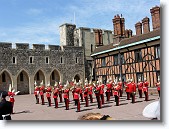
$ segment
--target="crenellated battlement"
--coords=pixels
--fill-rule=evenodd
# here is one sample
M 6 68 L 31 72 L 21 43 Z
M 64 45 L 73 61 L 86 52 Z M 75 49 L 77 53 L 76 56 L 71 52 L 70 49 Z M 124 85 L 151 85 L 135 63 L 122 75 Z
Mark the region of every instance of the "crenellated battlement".
M 27 43 L 16 43 L 16 49 L 29 49 L 29 44 Z
M 8 48 L 12 49 L 12 43 L 4 42 L 0 42 L 0 48 Z

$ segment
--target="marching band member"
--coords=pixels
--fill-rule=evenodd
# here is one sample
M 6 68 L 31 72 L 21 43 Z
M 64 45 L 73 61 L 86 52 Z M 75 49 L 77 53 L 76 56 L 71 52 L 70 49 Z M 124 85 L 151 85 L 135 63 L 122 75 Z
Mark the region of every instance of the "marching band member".
M 129 78 L 126 82 L 125 86 L 126 90 L 125 89 L 127 96 L 127 100 L 130 100 L 130 85 L 131 83 Z
M 99 84 L 100 90 L 100 95 L 102 103 L 103 105 L 104 103 L 104 83 L 103 85 L 101 79 L 100 82 L 100 86 Z
M 79 79 L 80 87 L 80 92 L 81 102 L 83 102 L 83 90 L 82 83 Z
M 48 102 L 48 107 L 52 106 L 51 105 L 51 95 L 52 89 L 50 85 L 51 84 L 48 84 L 46 90 L 46 95 Z
M 131 91 L 132 103 L 135 103 L 135 99 L 136 91 L 136 85 L 133 81 L 133 79 L 131 79 Z
M 91 81 L 90 80 L 89 87 L 89 92 L 88 93 L 90 98 L 90 102 L 93 103 L 93 95 L 92 97 L 93 91 L 93 86 Z
M 69 88 L 67 84 L 64 86 L 63 93 L 63 95 L 65 104 L 66 110 L 69 110 L 69 96 L 68 98 L 69 94 Z
M 77 111 L 75 112 L 80 112 L 80 102 L 79 97 L 80 87 L 79 89 L 80 84 L 78 82 L 77 84 L 77 88 L 75 89 L 74 96 L 75 105 L 77 105 Z
M 120 87 L 117 82 L 117 79 L 116 82 L 114 84 L 114 92 L 113 93 L 115 98 L 116 106 L 119 106 L 119 93 Z
M 159 96 L 160 98 L 160 76 L 158 76 L 158 82 L 154 85 L 156 85 Z
M 87 108 L 89 106 L 88 97 L 89 92 L 90 88 L 88 86 L 88 82 L 85 82 L 84 91 L 84 97 L 86 105 Z
M 101 109 L 102 105 L 101 106 L 100 95 L 100 91 L 99 82 L 98 80 L 96 86 L 94 83 L 94 91 L 98 105 L 98 108 Z
M 14 112 L 13 111 L 15 99 L 14 100 L 14 96 L 18 94 L 20 91 L 15 92 L 15 89 L 11 86 L 13 85 L 9 84 L 9 92 L 8 90 L 9 102 L 13 103 L 12 104 L 12 115 Z
M 37 86 L 36 80 L 34 84 L 35 85 L 34 92 L 34 93 L 36 100 L 36 104 L 39 104 L 39 89 L 40 91 L 39 86 Z
M 138 79 L 138 85 L 137 83 L 138 86 L 139 98 L 142 98 L 142 94 L 143 86 L 143 81 L 142 83 L 141 78 Z
M 54 87 L 53 95 L 55 106 L 55 108 L 58 108 L 58 98 L 59 90 L 58 83 L 56 81 Z
M 110 97 L 112 86 L 111 82 L 110 82 L 108 78 L 107 83 L 106 85 L 107 87 L 106 93 L 107 101 L 110 101 Z
M 45 105 L 44 100 L 45 87 L 43 83 L 43 79 L 41 83 L 40 86 L 41 84 L 40 90 L 40 94 L 42 103 L 40 104 Z
M 63 87 L 60 81 L 59 83 L 59 93 L 60 103 L 64 102 L 62 100 L 62 89 Z
M 119 96 L 122 97 L 123 90 L 122 89 L 123 87 L 122 86 L 123 84 L 120 77 L 119 80 L 118 84 L 120 89 L 119 90 Z
M 148 101 L 148 86 L 149 84 L 146 78 L 145 76 L 143 86 L 143 91 L 145 95 L 145 101 Z

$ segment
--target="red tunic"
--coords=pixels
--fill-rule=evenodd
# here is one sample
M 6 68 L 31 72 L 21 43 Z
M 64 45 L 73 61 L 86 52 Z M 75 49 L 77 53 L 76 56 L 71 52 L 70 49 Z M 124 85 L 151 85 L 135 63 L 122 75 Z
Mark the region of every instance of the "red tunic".
M 84 97 L 88 96 L 89 88 L 87 86 L 84 91 Z
M 51 96 L 51 88 L 49 86 L 46 90 L 46 96 L 47 98 Z
M 57 98 L 59 93 L 59 88 L 55 88 L 55 89 L 53 93 L 53 98 Z
M 65 89 L 64 91 L 63 98 L 68 99 L 68 97 L 69 89 Z
M 122 82 L 118 82 L 119 88 L 122 89 Z
M 15 101 L 14 96 L 15 94 L 14 93 L 9 91 L 8 93 L 9 99 L 10 102 L 14 103 Z
M 44 95 L 44 92 L 45 88 L 46 87 L 42 86 L 40 88 L 40 95 Z
M 100 95 L 100 87 L 98 87 L 100 86 L 96 87 L 95 91 L 95 95 L 98 96 Z
M 149 83 L 147 81 L 143 83 L 143 92 L 148 92 L 148 87 Z
M 136 85 L 138 85 L 138 89 L 141 90 L 143 89 L 143 82 L 140 82 Z
M 128 83 L 126 83 L 126 92 L 130 92 L 129 86 L 130 88 L 130 82 Z
M 75 92 L 74 95 L 74 99 L 79 99 L 79 94 Z
M 38 94 L 40 90 L 40 88 L 39 87 L 35 87 L 34 94 L 34 95 L 38 95 Z
M 106 84 L 107 88 L 107 92 L 110 92 L 112 87 L 112 84 L 110 83 L 108 84 Z

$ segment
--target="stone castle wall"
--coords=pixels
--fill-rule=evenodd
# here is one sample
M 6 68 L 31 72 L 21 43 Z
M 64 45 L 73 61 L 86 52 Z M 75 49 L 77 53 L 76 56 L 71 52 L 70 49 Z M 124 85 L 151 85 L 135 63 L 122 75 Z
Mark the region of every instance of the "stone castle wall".
M 39 44 L 33 44 L 33 49 L 29 49 L 29 44 L 16 44 L 16 48 L 14 49 L 12 48 L 12 44 L 10 43 L 2 43 L 1 41 L 0 46 L 0 76 L 4 71 L 7 72 L 11 79 L 11 81 L 8 81 L 8 85 L 10 82 L 15 88 L 17 91 L 18 85 L 18 83 L 20 88 L 20 84 L 23 84 L 17 82 L 20 72 L 25 71 L 24 78 L 26 73 L 28 77 L 26 80 L 28 84 L 20 89 L 24 90 L 22 91 L 28 90 L 28 85 L 29 87 L 29 93 L 33 93 L 34 87 L 34 81 L 36 80 L 35 75 L 40 69 L 44 75 L 44 82 L 46 85 L 50 82 L 50 78 L 53 70 L 56 70 L 59 74 L 60 81 L 65 84 L 67 80 L 70 81 L 77 75 L 81 78 L 79 79 L 84 79 L 84 52 L 82 47 L 66 46 L 61 46 L 49 45 L 47 50 L 46 48 L 45 50 L 45 45 Z M 50 58 L 49 59 L 49 65 L 48 63 L 47 65 L 45 61 L 46 57 Z M 0 90 L 2 90 L 2 85 L 4 84 L 1 80 L 0 83 Z M 16 64 L 13 64 L 13 57 L 17 58 L 16 59 Z M 33 63 L 29 63 L 30 59 L 31 56 L 33 59 Z M 8 87 L 6 83 L 3 89 L 8 89 Z M 78 63 L 76 63 L 76 57 L 78 61 Z M 62 64 L 61 61 L 61 57 L 62 59 Z M 2 81 L 2 76 L 1 79 Z

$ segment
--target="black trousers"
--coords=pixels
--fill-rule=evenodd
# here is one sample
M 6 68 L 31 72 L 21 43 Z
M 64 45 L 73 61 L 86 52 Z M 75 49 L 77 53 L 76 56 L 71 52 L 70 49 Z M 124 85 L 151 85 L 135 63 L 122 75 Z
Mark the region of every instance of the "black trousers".
M 101 108 L 100 97 L 101 96 L 96 96 L 97 101 L 98 105 L 99 110 Z

